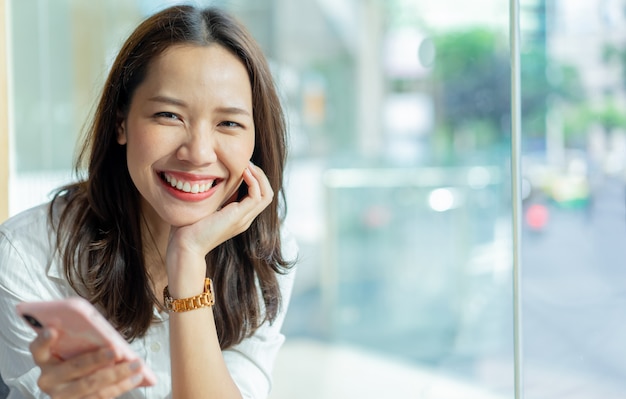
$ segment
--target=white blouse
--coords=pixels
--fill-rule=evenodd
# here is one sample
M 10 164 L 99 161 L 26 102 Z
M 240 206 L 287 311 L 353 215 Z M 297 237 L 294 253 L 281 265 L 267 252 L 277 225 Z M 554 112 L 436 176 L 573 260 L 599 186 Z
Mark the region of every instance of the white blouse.
M 0 374 L 10 389 L 9 399 L 47 397 L 36 387 L 40 371 L 35 365 L 27 347 L 37 334 L 14 312 L 16 304 L 23 301 L 36 301 L 51 300 L 76 295 L 65 279 L 60 259 L 54 249 L 57 236 L 48 223 L 48 204 L 43 204 L 12 217 L 0 226 L 0 321 Z M 282 307 L 273 324 L 266 322 L 250 337 L 243 340 L 240 344 L 223 351 L 224 359 L 232 377 L 239 388 L 244 398 L 267 398 L 271 387 L 273 362 L 285 339 L 281 329 L 291 294 L 296 270 L 292 270 L 287 274 L 278 276 L 283 302 Z M 143 338 L 134 340 L 130 345 L 155 373 L 158 381 L 156 386 L 138 388 L 126 394 L 122 398 L 171 398 L 168 314 L 160 314 L 155 308 L 155 315 L 164 322 L 154 323 Z M 283 254 L 285 259 L 296 260 L 297 246 L 294 240 L 283 231 Z

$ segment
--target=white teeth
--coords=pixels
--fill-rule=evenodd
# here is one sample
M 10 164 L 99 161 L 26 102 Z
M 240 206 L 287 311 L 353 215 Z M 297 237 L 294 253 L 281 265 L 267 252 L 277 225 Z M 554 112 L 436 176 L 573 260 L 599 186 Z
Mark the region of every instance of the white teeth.
M 167 182 L 173 187 L 184 192 L 196 194 L 197 193 L 202 193 L 212 188 L 214 181 L 200 184 L 196 183 L 192 184 L 188 182 L 185 182 L 178 180 L 174 177 L 164 174 L 164 178 L 166 182 Z

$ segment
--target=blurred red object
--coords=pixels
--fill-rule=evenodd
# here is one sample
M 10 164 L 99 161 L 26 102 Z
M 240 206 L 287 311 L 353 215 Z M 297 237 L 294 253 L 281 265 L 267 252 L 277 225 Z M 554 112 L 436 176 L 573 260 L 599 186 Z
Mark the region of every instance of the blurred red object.
M 548 209 L 545 205 L 539 204 L 533 204 L 527 208 L 525 216 L 526 223 L 531 229 L 538 230 L 545 228 L 549 218 L 549 214 Z

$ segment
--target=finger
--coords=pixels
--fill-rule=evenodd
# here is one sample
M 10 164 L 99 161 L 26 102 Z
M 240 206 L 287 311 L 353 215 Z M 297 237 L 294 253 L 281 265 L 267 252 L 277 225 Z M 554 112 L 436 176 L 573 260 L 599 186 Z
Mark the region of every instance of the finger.
M 127 362 L 117 364 L 96 371 L 79 379 L 65 385 L 53 394 L 53 398 L 111 398 L 116 397 L 137 386 L 143 380 L 141 375 L 142 365 L 138 360 L 131 363 Z
M 38 380 L 38 384 L 42 391 L 47 392 L 54 389 L 60 385 L 89 375 L 95 371 L 115 364 L 115 354 L 110 348 L 103 348 L 98 350 L 76 356 L 66 361 L 60 361 L 53 364 L 46 364 L 41 366 L 42 372 Z
M 46 364 L 51 360 L 57 359 L 53 355 L 51 349 L 58 338 L 58 332 L 52 328 L 45 328 L 38 335 L 35 340 L 30 343 L 29 348 L 35 363 L 39 366 Z
M 231 237 L 248 229 L 256 217 L 271 203 L 273 196 L 273 191 L 270 183 L 262 169 L 250 163 L 248 168 L 244 170 L 242 176 L 248 188 L 248 194 L 238 202 L 233 202 L 225 206 L 220 210 L 221 220 L 229 226 L 228 237 Z
M 261 213 L 271 202 L 273 195 L 269 182 L 262 172 L 258 177 L 253 176 L 251 171 L 246 169 L 244 176 L 248 185 L 248 195 L 241 200 L 239 204 L 239 215 L 238 219 L 244 230 L 248 228 L 253 219 Z
M 244 169 L 243 178 L 246 183 L 248 187 L 248 196 L 255 198 L 260 197 L 260 191 L 259 184 L 257 179 L 252 172 L 251 167 Z
M 244 173 L 244 178 L 249 187 L 248 191 L 251 196 L 255 197 L 259 197 L 269 201 L 268 204 L 272 200 L 274 193 L 268 178 L 262 169 L 251 163 Z
M 143 375 L 139 372 L 115 384 L 102 389 L 98 392 L 90 395 L 85 398 L 87 399 L 114 398 L 115 398 L 137 387 L 143 380 Z

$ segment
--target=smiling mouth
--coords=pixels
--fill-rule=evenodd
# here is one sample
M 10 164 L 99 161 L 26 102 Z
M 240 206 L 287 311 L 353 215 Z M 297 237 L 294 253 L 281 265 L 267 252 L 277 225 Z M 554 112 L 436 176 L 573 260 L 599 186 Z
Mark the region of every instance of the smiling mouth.
M 160 173 L 160 178 L 167 183 L 173 188 L 186 193 L 193 193 L 191 194 L 203 193 L 209 190 L 217 185 L 218 181 L 217 179 L 212 180 L 208 180 L 202 183 L 194 183 L 186 181 L 176 179 L 175 177 L 168 175 L 164 173 Z

